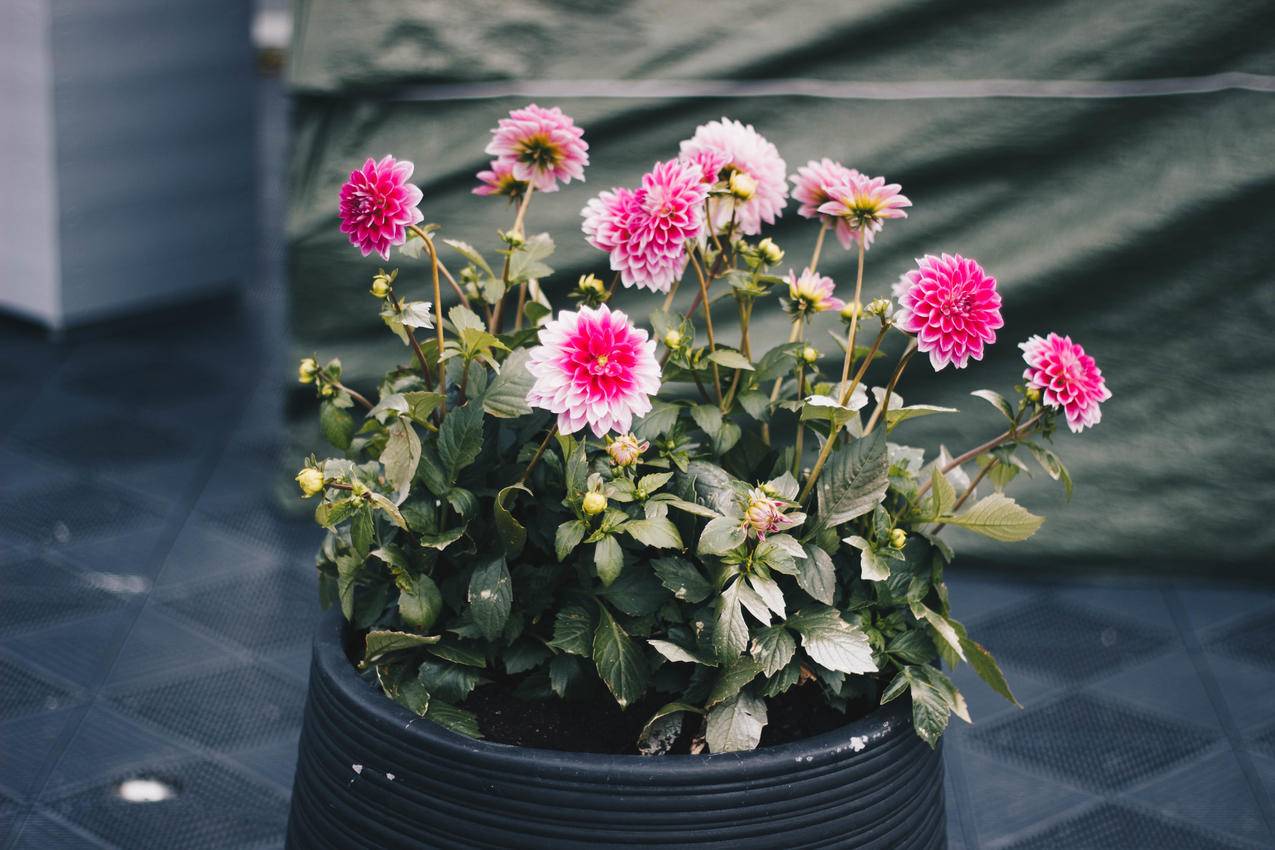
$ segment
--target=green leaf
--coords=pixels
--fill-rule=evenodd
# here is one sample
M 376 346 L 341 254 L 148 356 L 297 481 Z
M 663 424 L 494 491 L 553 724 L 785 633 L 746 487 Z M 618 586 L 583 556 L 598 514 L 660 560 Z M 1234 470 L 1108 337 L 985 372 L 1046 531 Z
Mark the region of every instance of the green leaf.
M 980 644 L 968 637 L 963 626 L 957 623 L 953 623 L 958 633 L 961 645 L 964 650 L 967 661 L 971 667 L 994 691 L 1016 706 L 1022 707 L 1012 692 L 1004 675 L 994 657 Z
M 802 647 L 815 662 L 830 670 L 852 674 L 875 673 L 878 669 L 872 658 L 872 651 L 867 636 L 857 627 L 845 621 L 837 610 L 830 607 L 822 607 L 803 612 L 788 620 L 788 625 L 797 630 L 801 637 Z
M 595 543 L 594 562 L 597 574 L 604 586 L 609 585 L 617 579 L 623 568 L 623 553 L 617 541 L 610 535 L 605 535 Z
M 553 657 L 549 665 L 549 676 L 551 689 L 560 698 L 565 697 L 573 682 L 577 681 L 583 676 L 583 669 L 580 659 L 573 655 L 564 654 Z
M 600 591 L 600 595 L 607 599 L 616 608 L 631 616 L 647 616 L 655 614 L 669 599 L 669 594 L 645 563 L 640 562 L 631 569 L 624 570 L 614 582 Z
M 661 639 L 648 639 L 647 643 L 669 661 L 676 662 L 697 664 L 712 667 L 717 666 L 717 660 L 705 656 L 695 649 L 689 648 L 673 641 Z
M 723 423 L 722 411 L 717 406 L 708 404 L 700 404 L 691 408 L 691 415 L 698 427 L 711 437 L 716 438 L 721 431 Z
M 496 277 L 490 266 L 478 250 L 464 241 L 448 239 L 443 239 L 442 242 L 455 250 L 470 263 L 481 270 L 489 277 Z
M 515 558 L 520 554 L 525 544 L 527 535 L 525 527 L 515 518 L 506 506 L 505 502 L 511 492 L 518 491 L 524 492 L 530 495 L 533 491 L 519 483 L 507 486 L 499 491 L 494 501 L 494 512 L 496 529 L 503 543 L 506 557 Z
M 336 448 L 345 451 L 350 447 L 355 428 L 354 420 L 349 413 L 329 400 L 324 400 L 320 406 L 320 428 L 326 440 Z
M 676 526 L 669 520 L 665 518 L 656 519 L 641 519 L 628 521 L 620 528 L 638 542 L 656 549 L 683 549 L 683 544 Z
M 375 508 L 381 511 L 398 527 L 406 530 L 408 527 L 406 520 L 398 509 L 395 503 L 385 496 L 376 492 L 369 492 L 366 497 Z
M 562 561 L 580 544 L 588 530 L 588 524 L 581 520 L 570 520 L 560 524 L 555 533 L 555 550 L 558 561 Z
M 432 414 L 442 401 L 442 395 L 436 392 L 416 391 L 402 394 L 408 405 L 407 415 L 414 421 L 424 426 L 430 423 Z
M 984 400 L 996 407 L 1011 423 L 1014 419 L 1014 413 L 1013 409 L 1007 400 L 1000 394 L 992 390 L 986 389 L 981 389 L 969 393 L 973 396 Z
M 387 427 L 388 438 L 379 459 L 384 469 L 387 481 L 395 489 L 395 504 L 405 501 L 422 455 L 421 441 L 410 421 L 402 418 L 396 418 Z
M 744 618 L 739 596 L 742 582 L 737 580 L 721 592 L 715 606 L 714 630 L 712 638 L 714 649 L 719 658 L 728 658 L 740 654 L 747 648 L 749 640 L 749 630 Z
M 804 343 L 794 342 L 778 346 L 765 353 L 758 363 L 753 377 L 759 384 L 771 381 L 787 374 L 792 370 L 795 364 L 795 354 L 804 347 Z
M 927 664 L 935 658 L 936 652 L 934 644 L 932 640 L 925 630 L 917 628 L 905 631 L 892 638 L 886 648 L 886 652 L 893 657 L 908 664 Z
M 911 602 L 911 611 L 918 620 L 928 623 L 944 644 L 962 660 L 966 660 L 964 650 L 958 634 L 954 626 L 947 618 L 920 602 Z
M 857 535 L 844 538 L 844 542 L 860 550 L 861 578 L 866 581 L 886 581 L 891 577 L 890 568 L 883 558 L 879 556 L 871 543 L 867 540 Z
M 676 424 L 680 408 L 675 404 L 655 399 L 651 399 L 652 407 L 651 411 L 636 422 L 633 429 L 634 435 L 640 440 L 654 440 L 668 432 Z
M 651 566 L 663 585 L 680 600 L 694 604 L 704 600 L 712 593 L 713 587 L 697 568 L 690 562 L 678 557 L 662 557 L 651 560 Z
M 376 541 L 375 524 L 371 508 L 362 503 L 354 513 L 350 529 L 351 533 L 351 540 L 354 550 L 359 557 L 365 559 L 368 555 Z
M 432 627 L 442 609 L 443 603 L 441 593 L 432 578 L 423 574 L 412 577 L 404 575 L 397 583 L 400 589 L 399 604 L 400 615 L 405 623 L 427 631 Z
M 754 658 L 746 656 L 735 656 L 722 666 L 708 698 L 706 707 L 710 708 L 720 703 L 733 698 L 747 685 L 753 681 L 762 670 L 760 663 Z
M 667 753 L 673 746 L 680 735 L 683 721 L 682 715 L 687 712 L 703 714 L 703 710 L 695 706 L 679 702 L 673 702 L 665 705 L 656 711 L 644 726 L 639 735 L 637 743 L 639 755 L 661 755 Z
M 882 501 L 889 486 L 887 448 L 884 430 L 879 430 L 833 452 L 817 484 L 819 514 L 817 528 L 832 528 L 869 512 Z
M 476 715 L 440 700 L 431 699 L 425 717 L 452 732 L 472 738 L 482 738 L 477 722 Z
M 531 409 L 525 399 L 534 382 L 534 378 L 527 369 L 527 361 L 530 356 L 530 350 L 523 348 L 511 352 L 501 366 L 500 372 L 492 381 L 482 399 L 483 409 L 490 415 L 502 418 L 513 418 L 530 413 Z
M 591 611 L 583 606 L 568 604 L 559 611 L 554 621 L 554 636 L 551 644 L 556 648 L 571 655 L 588 656 L 591 651 L 593 635 L 596 627 L 595 617 Z
M 760 666 L 765 676 L 773 676 L 785 667 L 791 660 L 796 651 L 796 641 L 783 625 L 776 625 L 762 628 L 755 634 L 751 643 L 750 653 Z
M 737 697 L 717 705 L 708 713 L 706 739 L 710 751 L 714 753 L 751 750 L 757 747 L 767 720 L 766 702 L 762 699 L 747 693 L 741 693 Z
M 478 647 L 477 643 L 463 642 L 450 638 L 427 648 L 430 653 L 451 662 L 478 668 L 485 668 L 487 664 L 486 656 Z
M 901 422 L 914 418 L 936 414 L 949 413 L 959 413 L 958 409 L 954 408 L 930 405 L 912 405 L 888 410 L 885 415 L 888 429 L 892 429 Z
M 427 645 L 436 643 L 440 640 L 440 636 L 429 636 L 399 631 L 387 630 L 372 630 L 367 635 L 365 641 L 365 650 L 363 658 L 363 667 L 376 661 L 386 654 L 392 652 L 412 649 Z
M 769 398 L 765 393 L 758 391 L 742 392 L 737 396 L 737 400 L 746 412 L 756 420 L 764 422 L 769 420 Z
M 1027 442 L 1023 443 L 1032 454 L 1045 472 L 1054 480 L 1059 480 L 1063 484 L 1065 495 L 1070 500 L 1073 487 L 1072 480 L 1068 471 L 1059 458 L 1053 451 L 1034 443 Z
M 425 686 L 431 697 L 451 703 L 459 703 L 464 701 L 477 685 L 483 681 L 480 675 L 472 668 L 430 660 L 426 660 L 419 667 L 418 678 Z
M 418 542 L 424 548 L 430 548 L 440 551 L 444 550 L 453 543 L 462 538 L 466 532 L 466 527 L 455 527 L 444 532 L 438 533 L 422 533 L 418 535 Z
M 814 599 L 827 605 L 833 605 L 836 586 L 835 566 L 830 555 L 818 545 L 808 543 L 803 546 L 807 558 L 796 560 L 798 571 L 796 578 L 798 586 Z
M 427 713 L 431 696 L 424 684 L 417 678 L 411 678 L 399 684 L 397 691 L 393 696 L 394 700 L 420 717 L 424 717 Z
M 646 660 L 641 650 L 616 621 L 605 606 L 599 605 L 600 618 L 593 642 L 592 655 L 600 676 L 619 704 L 623 708 L 640 698 L 645 689 L 649 673 Z
M 752 363 L 740 353 L 730 349 L 720 348 L 709 354 L 708 359 L 730 369 L 737 369 L 741 370 L 754 371 L 754 367 Z
M 913 706 L 913 725 L 918 735 L 934 749 L 948 724 L 949 714 L 954 711 L 968 719 L 968 713 L 962 699 L 949 678 L 939 670 L 929 665 L 906 666 L 901 674 L 908 684 Z
M 472 519 L 477 513 L 479 505 L 476 495 L 471 491 L 461 487 L 453 487 L 446 492 L 446 499 L 456 513 L 465 521 Z
M 512 582 L 504 558 L 498 558 L 478 567 L 472 574 L 468 589 L 468 600 L 474 621 L 483 635 L 489 640 L 493 640 L 501 634 L 510 612 L 512 601 Z
M 722 516 L 709 521 L 701 533 L 698 545 L 697 553 L 701 555 L 723 555 L 740 546 L 745 542 L 747 536 L 746 531 L 739 518 L 735 517 Z
M 951 510 L 956 500 L 955 488 L 941 470 L 942 463 L 936 461 L 931 468 L 931 515 L 936 518 Z
M 553 270 L 542 261 L 551 255 L 555 248 L 552 238 L 546 233 L 540 233 L 526 238 L 523 246 L 511 253 L 508 280 L 515 282 L 531 279 L 539 279 L 549 276 Z
M 438 438 L 438 450 L 444 466 L 444 473 L 449 484 L 454 483 L 459 473 L 476 459 L 482 447 L 483 439 L 483 415 L 482 408 L 473 404 L 449 410 L 440 427 Z
M 958 514 L 939 517 L 941 522 L 958 526 L 1002 542 L 1017 542 L 1031 537 L 1044 521 L 1042 517 L 1032 514 L 1009 497 L 994 492 L 980 500 L 974 505 Z

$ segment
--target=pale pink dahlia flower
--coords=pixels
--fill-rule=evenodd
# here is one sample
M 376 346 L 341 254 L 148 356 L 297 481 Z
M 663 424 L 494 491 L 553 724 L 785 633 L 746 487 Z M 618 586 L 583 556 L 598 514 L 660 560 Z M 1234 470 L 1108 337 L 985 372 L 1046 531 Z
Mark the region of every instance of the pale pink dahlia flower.
M 686 243 L 699 240 L 704 232 L 702 205 L 710 188 L 701 181 L 701 171 L 695 164 L 680 160 L 669 160 L 655 165 L 636 190 L 615 189 L 591 200 L 582 211 L 584 232 L 590 245 L 609 252 L 611 269 L 620 272 L 622 284 L 666 292 L 683 272 L 687 261 Z
M 862 177 L 858 171 L 827 158 L 818 161 L 812 160 L 788 179 L 793 183 L 792 197 L 801 204 L 797 214 L 808 219 L 819 219 L 834 227 L 834 231 L 840 244 L 848 251 L 854 239 L 853 229 L 848 219 L 819 212 L 821 206 L 834 200 L 828 188 Z
M 423 195 L 416 186 L 407 182 L 414 170 L 412 162 L 396 160 L 392 155 L 387 155 L 378 162 L 369 157 L 361 168 L 351 172 L 349 178 L 341 187 L 339 209 L 340 229 L 365 257 L 375 250 L 385 261 L 389 259 L 390 247 L 405 244 L 408 226 L 422 222 L 423 216 L 418 207 Z
M 1036 334 L 1018 346 L 1024 351 L 1024 359 L 1029 366 L 1023 373 L 1028 386 L 1041 391 L 1042 400 L 1047 406 L 1063 409 L 1070 430 L 1075 433 L 1097 424 L 1101 419 L 1100 403 L 1112 397 L 1094 360 L 1079 344 L 1073 343 L 1069 336 L 1061 336 L 1051 332 L 1045 339 Z
M 950 363 L 957 368 L 965 368 L 970 358 L 981 361 L 985 344 L 993 343 L 996 338 L 995 330 L 1004 326 L 1000 311 L 1001 299 L 996 289 L 996 282 L 976 261 L 957 255 L 943 254 L 941 258 L 928 255 L 917 261 L 918 268 L 905 274 L 906 288 L 900 300 L 901 313 L 897 321 L 899 328 L 917 335 L 918 350 L 927 353 L 936 372 Z
M 852 169 L 849 175 L 825 188 L 831 199 L 817 207 L 818 212 L 839 219 L 838 236 L 844 247 L 849 247 L 849 240 L 864 239 L 864 249 L 870 248 L 875 235 L 882 230 L 884 219 L 907 218 L 904 208 L 912 206 L 911 201 L 900 193 L 900 184 L 886 184 L 884 177 L 871 178 Z M 846 224 L 845 230 L 841 228 L 840 223 Z
M 531 104 L 525 108 L 513 110 L 507 118 L 500 119 L 485 152 L 511 165 L 513 178 L 532 184 L 537 191 L 556 192 L 559 182 L 567 183 L 574 179 L 584 181 L 584 167 L 588 165 L 587 144 L 583 139 L 583 131 L 557 107 L 547 109 Z
M 759 539 L 765 539 L 767 535 L 784 532 L 803 523 L 806 516 L 798 511 L 788 515 L 783 512 L 790 506 L 785 501 L 771 498 L 762 488 L 753 488 L 749 492 L 743 523 L 746 529 L 756 534 Z
M 786 165 L 775 147 L 752 127 L 730 119 L 725 118 L 699 126 L 691 139 L 681 142 L 680 152 L 683 157 L 695 159 L 705 151 L 714 152 L 726 160 L 718 170 L 745 172 L 757 182 L 756 193 L 746 202 L 736 202 L 729 198 L 714 198 L 709 205 L 713 227 L 720 228 L 727 224 L 733 213 L 741 231 L 746 235 L 759 234 L 763 223 L 772 225 L 787 203 Z
M 656 342 L 648 339 L 645 331 L 634 328 L 624 313 L 603 305 L 596 309 L 581 307 L 578 312 L 564 311 L 543 325 L 539 333 L 540 345 L 532 349 L 527 369 L 536 380 L 527 397 L 528 404 L 558 414 L 558 429 L 563 434 L 573 433 L 587 424 L 598 438 L 613 430 L 622 434 L 629 432 L 634 417 L 646 414 L 653 407 L 649 398 L 659 391 L 661 372 L 655 357 Z
M 833 296 L 835 285 L 832 278 L 804 269 L 799 277 L 791 269 L 788 276 L 789 296 L 799 313 L 810 313 L 841 310 L 845 305 L 844 301 Z
M 482 196 L 503 195 L 518 199 L 526 191 L 527 183 L 514 176 L 514 164 L 508 160 L 497 159 L 492 161 L 488 170 L 479 171 L 476 175 L 481 184 L 472 190 L 473 194 Z
M 709 148 L 702 148 L 689 155 L 683 155 L 682 159 L 695 164 L 702 172 L 701 180 L 710 186 L 718 182 L 721 171 L 727 164 L 730 158 L 722 151 Z

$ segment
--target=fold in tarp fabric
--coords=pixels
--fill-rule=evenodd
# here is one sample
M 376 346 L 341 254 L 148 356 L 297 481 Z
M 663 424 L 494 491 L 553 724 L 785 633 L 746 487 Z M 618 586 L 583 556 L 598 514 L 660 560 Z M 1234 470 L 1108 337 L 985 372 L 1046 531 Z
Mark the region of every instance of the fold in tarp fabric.
M 490 126 L 510 109 L 534 101 L 559 105 L 585 129 L 591 158 L 586 181 L 533 199 L 528 226 L 553 233 L 559 244 L 545 288 L 558 306 L 579 273 L 606 273 L 606 258 L 579 235 L 579 209 L 602 189 L 635 183 L 654 161 L 671 157 L 699 123 L 728 115 L 753 124 L 779 147 L 790 170 L 823 155 L 902 184 L 914 204 L 907 220 L 890 222 L 868 256 L 865 295 L 878 296 L 923 253 L 959 252 L 978 259 L 1000 280 L 1006 325 L 984 362 L 937 375 L 916 359 L 899 387 L 905 399 L 958 406 L 965 415 L 910 420 L 893 433 L 897 442 L 963 450 L 997 431 L 996 411 L 966 393 L 982 386 L 1008 392 L 1024 368 L 1016 344 L 1034 333 L 1067 332 L 1096 356 L 1113 392 L 1100 425 L 1077 437 L 1062 430 L 1055 440 L 1078 485 L 1070 504 L 1042 474 L 1013 482 L 1012 493 L 1049 517 L 1032 541 L 1004 546 L 954 531 L 961 552 L 1013 564 L 1127 563 L 1166 569 L 1227 562 L 1235 570 L 1266 566 L 1275 550 L 1275 528 L 1265 517 L 1275 498 L 1273 362 L 1275 358 L 1275 156 L 1275 50 L 1264 34 L 1262 4 L 1107 4 L 1072 2 L 1028 10 L 1020 4 L 827 4 L 821 13 L 732 4 L 730 19 L 712 17 L 710 4 L 628 4 L 599 12 L 582 4 L 443 4 L 337 3 L 300 3 L 292 73 L 296 97 L 288 227 L 294 351 L 342 357 L 353 384 L 365 386 L 404 349 L 381 327 L 366 288 L 379 258 L 362 259 L 335 227 L 336 189 L 354 165 L 388 152 L 415 161 L 426 220 L 444 223 L 446 235 L 493 249 L 495 229 L 511 224 L 513 212 L 502 201 L 470 195 Z M 817 230 L 790 205 L 774 232 L 794 269 L 806 261 Z M 821 265 L 848 298 L 854 259 L 831 242 Z M 754 348 L 786 338 L 787 321 L 776 308 L 756 317 Z M 425 293 L 425 265 L 396 256 L 405 286 Z M 643 320 L 655 303 L 625 291 L 617 302 Z M 814 328 L 809 338 L 832 359 L 831 319 Z M 820 96 L 785 94 L 796 84 L 825 86 Z M 719 334 L 730 337 L 730 311 L 721 310 Z

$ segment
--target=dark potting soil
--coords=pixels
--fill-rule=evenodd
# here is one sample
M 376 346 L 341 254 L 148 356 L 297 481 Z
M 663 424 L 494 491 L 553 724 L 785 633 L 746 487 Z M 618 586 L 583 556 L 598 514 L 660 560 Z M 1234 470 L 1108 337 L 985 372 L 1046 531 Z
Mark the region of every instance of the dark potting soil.
M 462 705 L 476 714 L 479 728 L 488 741 L 553 750 L 610 754 L 636 754 L 636 739 L 647 721 L 669 698 L 646 699 L 623 710 L 609 697 L 593 701 L 525 700 L 515 696 L 507 683 L 495 682 L 477 688 Z M 852 704 L 846 714 L 827 705 L 819 688 L 811 681 L 767 701 L 769 721 L 763 732 L 760 747 L 783 744 L 828 732 L 867 715 L 876 707 L 870 700 Z M 701 717 L 684 714 L 683 731 L 671 752 L 689 754 L 693 738 L 701 732 Z

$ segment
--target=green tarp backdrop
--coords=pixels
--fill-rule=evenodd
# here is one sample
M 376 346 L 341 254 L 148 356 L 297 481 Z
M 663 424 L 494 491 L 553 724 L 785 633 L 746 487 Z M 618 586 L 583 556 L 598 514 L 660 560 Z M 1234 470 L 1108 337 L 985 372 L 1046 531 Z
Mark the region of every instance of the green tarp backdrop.
M 752 124 L 778 146 L 791 170 L 823 155 L 901 184 L 914 203 L 907 220 L 889 224 L 868 255 L 865 294 L 879 296 L 923 253 L 959 252 L 979 259 L 1001 284 L 1006 325 L 984 362 L 936 375 L 918 358 L 899 387 L 905 399 L 961 407 L 964 416 L 915 419 L 894 432 L 897 442 L 962 450 L 998 431 L 998 414 L 967 392 L 983 386 L 1008 392 L 1023 371 L 1017 341 L 1052 330 L 1069 333 L 1098 358 L 1113 392 L 1101 425 L 1077 438 L 1062 430 L 1056 441 L 1078 484 L 1070 504 L 1043 475 L 1014 483 L 1014 493 L 1049 517 L 1029 542 L 1006 547 L 959 533 L 962 552 L 1015 565 L 1224 569 L 1261 575 L 1275 566 L 1275 451 L 1275 11 L 1268 2 L 1067 1 L 1048 4 L 924 2 L 417 2 L 298 0 L 290 79 L 295 102 L 288 229 L 292 330 L 296 354 L 340 355 L 357 386 L 406 352 L 379 322 L 367 286 L 379 258 L 363 260 L 336 229 L 336 190 L 353 166 L 388 152 L 415 161 L 426 221 L 442 222 L 445 235 L 494 248 L 495 228 L 510 226 L 513 213 L 502 201 L 470 195 L 491 126 L 508 110 L 532 102 L 561 106 L 586 132 L 591 161 L 585 182 L 533 200 L 528 227 L 552 232 L 559 243 L 546 291 L 559 296 L 584 271 L 606 272 L 606 259 L 579 235 L 579 209 L 601 189 L 634 184 L 655 160 L 670 158 L 698 124 L 726 115 Z M 796 268 L 809 256 L 817 228 L 789 207 L 774 234 Z M 849 292 L 855 258 L 831 242 L 821 269 Z M 776 307 L 756 322 L 754 348 L 786 337 L 787 321 Z M 398 257 L 406 286 L 427 287 L 426 266 Z M 617 302 L 644 317 L 656 303 L 622 293 Z M 830 359 L 837 349 L 821 325 L 811 337 Z

